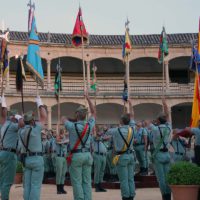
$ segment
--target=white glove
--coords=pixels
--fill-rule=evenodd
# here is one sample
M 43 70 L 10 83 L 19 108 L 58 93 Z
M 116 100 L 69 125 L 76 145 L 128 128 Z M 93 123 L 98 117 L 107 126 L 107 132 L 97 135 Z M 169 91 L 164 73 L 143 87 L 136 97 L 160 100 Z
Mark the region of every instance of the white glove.
M 38 97 L 37 95 L 36 99 L 36 103 L 39 109 L 40 106 L 43 106 L 43 103 L 39 95 Z
M 6 100 L 4 96 L 3 97 L 2 95 L 1 100 L 2 107 L 7 108 Z
M 15 119 L 17 119 L 18 121 L 23 118 L 22 117 L 22 116 L 17 114 L 15 115 Z

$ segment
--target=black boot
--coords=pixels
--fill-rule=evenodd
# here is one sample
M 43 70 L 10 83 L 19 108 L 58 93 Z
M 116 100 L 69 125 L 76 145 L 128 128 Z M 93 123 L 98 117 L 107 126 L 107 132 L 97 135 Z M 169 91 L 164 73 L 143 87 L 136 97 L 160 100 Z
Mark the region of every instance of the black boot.
M 164 194 L 163 196 L 162 194 L 162 199 L 165 200 L 171 200 L 171 194 Z
M 67 194 L 67 193 L 64 189 L 64 184 L 61 184 L 60 186 L 60 190 L 62 193 L 63 194 Z
M 129 197 L 129 200 L 134 200 L 134 197 Z
M 57 185 L 57 194 L 62 194 L 60 185 Z
M 95 184 L 95 192 L 101 192 L 99 186 L 99 184 Z
M 107 190 L 103 188 L 101 183 L 99 183 L 99 188 L 101 192 L 107 192 Z
M 129 196 L 128 198 L 126 197 L 122 197 L 122 200 L 129 200 Z
M 142 172 L 140 174 L 141 176 L 145 176 L 148 175 L 148 168 L 142 168 Z

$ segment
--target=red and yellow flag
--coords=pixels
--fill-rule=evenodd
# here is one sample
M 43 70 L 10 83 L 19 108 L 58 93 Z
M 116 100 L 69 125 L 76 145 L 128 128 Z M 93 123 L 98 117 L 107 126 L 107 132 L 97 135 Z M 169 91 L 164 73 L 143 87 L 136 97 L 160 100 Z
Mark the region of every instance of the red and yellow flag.
M 200 76 L 198 72 L 200 70 L 196 69 L 195 77 L 194 94 L 193 99 L 192 112 L 191 123 L 191 127 L 197 127 L 199 126 L 200 114 L 200 97 L 199 86 L 200 84 L 199 79 L 200 81 Z M 198 54 L 200 54 L 200 19 L 199 22 L 199 27 L 198 40 L 198 44 L 197 51 L 198 49 Z M 196 62 L 196 64 L 198 68 L 198 64 Z

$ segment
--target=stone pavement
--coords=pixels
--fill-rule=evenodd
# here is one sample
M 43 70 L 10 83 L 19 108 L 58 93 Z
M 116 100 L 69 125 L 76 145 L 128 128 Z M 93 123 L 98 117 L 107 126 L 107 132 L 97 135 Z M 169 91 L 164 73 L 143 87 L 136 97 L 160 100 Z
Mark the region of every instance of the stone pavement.
M 72 187 L 70 186 L 65 186 L 65 190 L 67 190 L 67 195 L 57 195 L 56 192 L 56 186 L 54 185 L 43 185 L 42 190 L 41 200 L 65 200 L 63 199 L 69 200 L 73 200 Z M 136 192 L 136 196 L 135 200 L 161 200 L 161 197 L 160 192 L 158 188 L 147 188 L 145 189 L 137 189 Z M 108 190 L 108 192 L 104 193 L 95 193 L 93 188 L 93 200 L 121 200 L 120 194 L 120 190 Z M 23 190 L 22 185 L 13 185 L 11 191 L 11 193 L 10 200 L 23 200 L 22 196 Z

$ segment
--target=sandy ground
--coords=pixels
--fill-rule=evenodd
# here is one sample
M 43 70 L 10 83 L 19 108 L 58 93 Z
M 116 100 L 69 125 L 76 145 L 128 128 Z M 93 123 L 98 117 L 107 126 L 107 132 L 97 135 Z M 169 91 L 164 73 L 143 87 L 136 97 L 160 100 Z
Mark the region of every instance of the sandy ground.
M 56 192 L 56 186 L 54 185 L 43 185 L 42 188 L 41 200 L 62 200 L 66 199 L 69 200 L 73 200 L 73 198 L 72 187 L 66 186 L 65 187 L 65 191 L 66 189 L 68 193 L 65 195 L 57 195 Z M 135 200 L 161 200 L 161 197 L 160 192 L 158 188 L 148 188 L 146 189 L 137 189 L 136 192 L 136 196 Z M 93 199 L 94 200 L 121 200 L 120 191 L 121 190 L 109 190 L 105 193 L 95 193 L 93 188 L 93 195 L 92 193 Z M 22 196 L 23 192 L 23 190 L 22 185 L 13 185 L 11 190 L 10 199 L 11 200 L 23 200 Z

